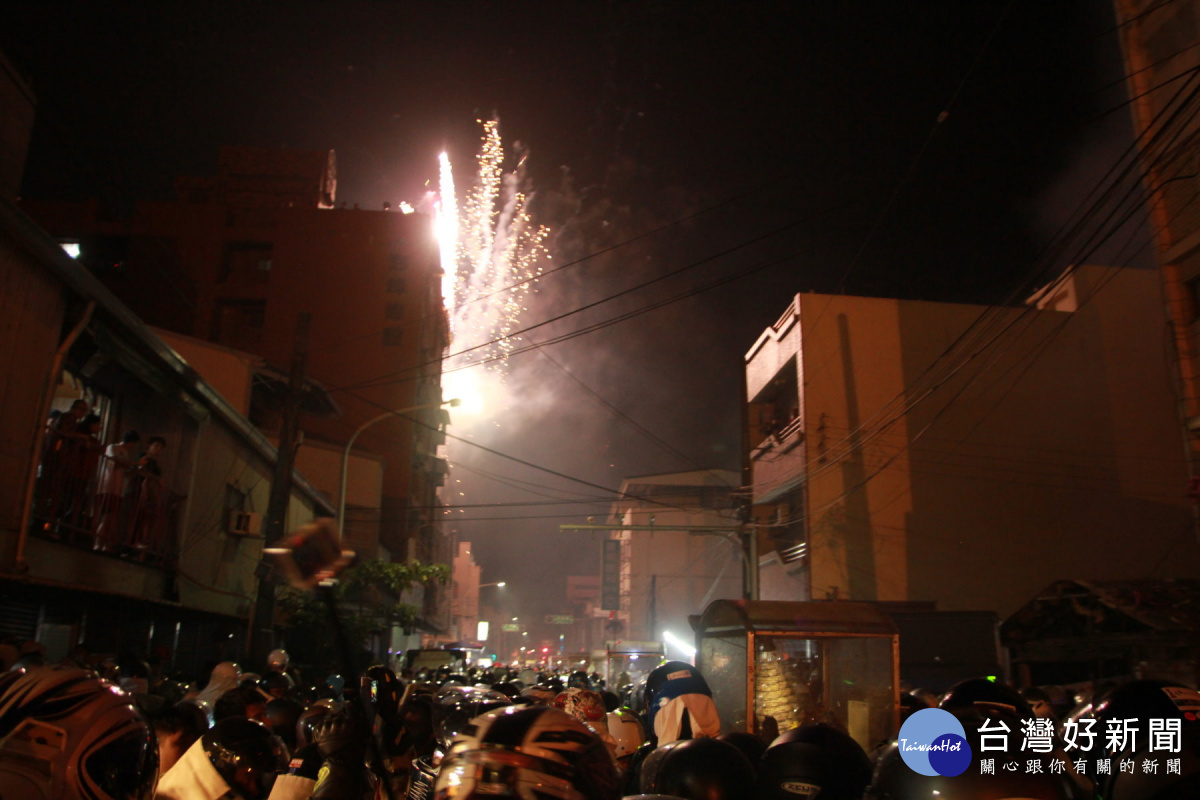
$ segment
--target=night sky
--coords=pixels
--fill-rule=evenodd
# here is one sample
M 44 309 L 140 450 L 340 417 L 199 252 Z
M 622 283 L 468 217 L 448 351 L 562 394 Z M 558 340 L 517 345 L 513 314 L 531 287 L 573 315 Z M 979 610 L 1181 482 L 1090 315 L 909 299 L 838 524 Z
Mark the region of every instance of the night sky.
M 492 419 L 458 420 L 450 431 L 549 469 L 615 489 L 624 476 L 707 467 L 738 468 L 741 356 L 798 290 L 988 303 L 1002 301 L 1033 271 L 1051 266 L 1039 255 L 1052 233 L 1126 146 L 1130 136 L 1119 52 L 1107 3 L 1042 0 L 856 3 L 776 2 L 380 2 L 38 2 L 4 10 L 0 47 L 33 87 L 40 104 L 23 192 L 31 198 L 101 198 L 117 207 L 169 195 L 174 175 L 214 173 L 219 145 L 237 144 L 337 150 L 340 200 L 367 208 L 419 198 L 437 175 L 437 154 L 445 148 L 459 168 L 460 193 L 479 141 L 478 119 L 498 114 L 505 141 L 528 147 L 533 212 L 553 229 L 555 263 L 581 262 L 541 281 L 524 322 L 532 324 L 690 264 L 677 276 L 529 334 L 537 342 L 663 299 L 696 292 L 642 316 L 514 359 L 510 366 L 511 408 Z M 486 581 L 509 581 L 501 600 L 512 613 L 562 613 L 558 575 L 596 572 L 599 546 L 556 532 L 566 515 L 603 514 L 608 505 L 556 505 L 568 494 L 597 498 L 604 493 L 460 445 L 450 502 L 548 504 L 463 510 L 455 527 L 474 547 Z

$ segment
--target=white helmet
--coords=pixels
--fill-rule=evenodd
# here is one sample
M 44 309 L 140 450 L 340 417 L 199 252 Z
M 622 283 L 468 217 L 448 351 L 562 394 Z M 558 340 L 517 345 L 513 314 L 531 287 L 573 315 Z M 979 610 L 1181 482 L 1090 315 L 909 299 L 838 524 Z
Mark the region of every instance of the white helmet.
M 287 670 L 290 660 L 287 652 L 282 649 L 275 649 L 270 652 L 267 657 L 267 666 L 269 671 L 283 672 Z
M 240 667 L 234 662 L 227 661 L 218 663 L 213 669 L 210 676 L 210 683 L 217 681 L 240 681 L 242 674 Z
M 630 756 L 645 742 L 644 730 L 636 715 L 626 709 L 620 709 L 607 713 L 607 720 L 608 731 L 616 743 L 615 757 L 619 759 Z

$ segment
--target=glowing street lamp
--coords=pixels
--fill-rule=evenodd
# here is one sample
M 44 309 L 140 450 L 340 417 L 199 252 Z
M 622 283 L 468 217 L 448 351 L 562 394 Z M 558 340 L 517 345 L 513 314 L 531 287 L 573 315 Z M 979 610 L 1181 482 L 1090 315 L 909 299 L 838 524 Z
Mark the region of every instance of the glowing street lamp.
M 494 586 L 499 588 L 503 588 L 507 585 L 505 581 L 499 581 L 501 582 L 488 583 L 480 584 L 479 588 L 484 588 Z

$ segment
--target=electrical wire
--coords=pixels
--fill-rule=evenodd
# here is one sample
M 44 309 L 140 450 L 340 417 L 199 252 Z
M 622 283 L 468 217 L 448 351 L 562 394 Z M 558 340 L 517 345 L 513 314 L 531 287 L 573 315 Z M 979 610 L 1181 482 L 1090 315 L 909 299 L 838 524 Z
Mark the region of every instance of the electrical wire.
M 989 335 L 984 324 L 998 318 L 1005 306 L 994 304 L 989 306 L 928 365 L 921 375 L 859 426 L 858 430 L 837 443 L 831 451 L 845 448 L 853 435 L 858 435 L 871 424 L 876 431 L 886 429 L 977 357 L 987 346 L 1021 321 L 1022 316 L 1033 314 L 1036 309 L 1027 306 L 1000 328 L 997 333 Z M 1069 234 L 1081 228 L 1106 198 L 1113 192 L 1119 180 L 1109 184 L 1092 203 L 1089 211 L 1064 223 L 1060 230 Z M 1010 293 L 1010 298 L 1028 292 L 1032 283 L 1041 277 L 1047 266 L 1035 266 L 1014 291 Z M 1135 141 L 1086 197 L 1085 203 L 1106 183 L 1125 158 L 1136 153 L 1139 142 Z M 1200 87 L 1192 89 L 1186 100 L 1169 115 L 1168 123 L 1176 121 L 1180 112 L 1193 102 Z M 1145 133 L 1165 115 L 1187 87 L 1186 83 L 1162 109 Z M 1157 140 L 1167 128 L 1165 122 L 1147 141 L 1147 146 Z M 1131 161 L 1119 174 L 1126 177 L 1137 161 Z M 946 375 L 939 374 L 935 369 L 950 364 Z M 1058 246 L 1048 245 L 1044 252 L 1051 254 Z M 975 344 L 986 336 L 981 347 Z M 962 356 L 955 353 L 960 349 L 966 351 Z M 1196 76 L 1194 70 L 1188 84 Z M 1087 252 L 1094 252 L 1098 245 Z M 1111 219 L 1111 212 L 1106 219 Z

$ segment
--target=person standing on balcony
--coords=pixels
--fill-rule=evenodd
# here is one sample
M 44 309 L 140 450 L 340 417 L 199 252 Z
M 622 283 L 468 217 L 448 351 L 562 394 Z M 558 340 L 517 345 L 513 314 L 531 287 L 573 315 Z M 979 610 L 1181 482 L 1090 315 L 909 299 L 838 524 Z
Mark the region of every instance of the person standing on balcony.
M 60 516 L 60 521 L 71 534 L 90 529 L 90 524 L 91 498 L 94 492 L 93 481 L 96 475 L 102 447 L 96 437 L 102 417 L 90 412 L 75 424 L 74 431 L 66 435 L 66 445 L 64 449 L 62 466 L 64 477 Z
M 68 454 L 76 427 L 89 414 L 89 403 L 81 398 L 74 401 L 68 411 L 56 414 L 52 412 L 47 422 L 42 464 L 39 472 L 37 512 L 47 534 L 56 535 L 55 523 L 64 507 L 63 494 L 65 490 L 67 465 L 70 459 Z
M 137 446 L 140 442 L 140 434 L 135 430 L 127 430 L 119 441 L 108 445 L 99 466 L 98 485 L 93 516 L 96 525 L 94 548 L 100 551 L 110 550 L 118 543 L 121 527 L 121 516 L 128 473 L 137 461 Z
M 164 438 L 155 435 L 147 441 L 146 449 L 135 463 L 131 473 L 126 496 L 135 499 L 129 544 L 136 552 L 157 551 L 162 543 L 158 540 L 165 514 L 166 493 L 162 484 L 162 468 L 157 459 L 167 445 Z

